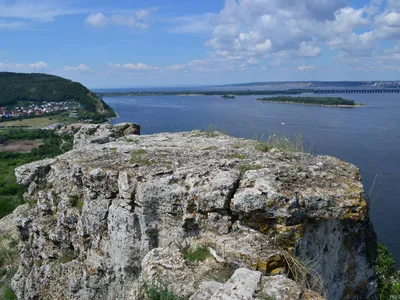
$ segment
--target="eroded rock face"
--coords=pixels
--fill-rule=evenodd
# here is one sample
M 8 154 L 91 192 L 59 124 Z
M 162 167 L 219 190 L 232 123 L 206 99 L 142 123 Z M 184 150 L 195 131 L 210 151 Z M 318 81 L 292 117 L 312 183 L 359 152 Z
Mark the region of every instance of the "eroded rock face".
M 12 284 L 20 299 L 45 299 L 47 295 L 58 295 L 59 299 L 116 299 L 115 291 L 134 288 L 140 278 L 156 276 L 158 267 L 150 268 L 151 263 L 163 257 L 165 249 L 176 249 L 185 240 L 193 244 L 210 247 L 213 257 L 200 266 L 207 275 L 226 265 L 235 270 L 245 269 L 257 275 L 257 286 L 244 286 L 245 290 L 254 290 L 253 297 L 258 296 L 261 286 L 280 286 L 274 280 L 275 276 L 291 275 L 286 254 L 295 256 L 318 272 L 323 280 L 327 299 L 375 299 L 375 275 L 373 266 L 376 242 L 369 218 L 358 169 L 352 165 L 331 157 L 273 151 L 266 153 L 256 150 L 256 141 L 232 138 L 221 134 L 208 134 L 199 132 L 167 133 L 146 136 L 130 135 L 136 125 L 124 124 L 117 126 L 84 127 L 75 135 L 74 150 L 53 159 L 22 166 L 16 170 L 17 180 L 27 188 L 26 199 L 36 204 L 26 217 L 18 220 L 19 229 L 24 238 L 20 246 L 21 264 Z M 164 278 L 182 278 L 183 286 L 173 286 L 180 295 L 191 296 L 200 291 L 199 273 L 193 273 L 177 251 L 170 259 L 171 274 Z M 206 284 L 202 292 L 226 289 L 229 279 L 222 282 Z M 296 284 L 301 297 L 312 294 Z M 291 288 L 289 292 L 297 295 L 297 288 Z M 318 286 L 310 282 L 311 288 Z M 124 283 L 131 282 L 132 288 Z

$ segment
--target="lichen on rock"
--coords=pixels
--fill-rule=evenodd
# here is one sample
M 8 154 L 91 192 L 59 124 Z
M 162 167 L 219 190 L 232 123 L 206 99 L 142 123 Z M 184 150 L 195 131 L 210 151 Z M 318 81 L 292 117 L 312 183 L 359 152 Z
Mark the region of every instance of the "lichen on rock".
M 58 299 L 117 299 L 116 291 L 125 290 L 128 299 L 136 299 L 143 292 L 142 283 L 154 281 L 166 282 L 178 295 L 200 299 L 261 299 L 265 296 L 280 299 L 318 299 L 318 295 L 309 290 L 318 285 L 312 279 L 306 286 L 296 279 L 284 255 L 291 255 L 318 273 L 323 282 L 323 295 L 328 299 L 374 299 L 376 286 L 374 268 L 370 258 L 375 255 L 375 237 L 369 218 L 358 168 L 333 157 L 275 151 L 265 152 L 257 150 L 256 141 L 233 138 L 219 133 L 211 135 L 199 131 L 138 136 L 139 127 L 131 124 L 109 125 L 86 125 L 75 134 L 74 149 L 54 159 L 37 162 L 17 168 L 16 179 L 28 189 L 24 197 L 33 205 L 26 216 L 17 220 L 22 240 L 20 247 L 21 262 L 12 284 L 19 299 L 46 299 L 47 295 L 57 295 Z M 203 262 L 189 263 L 178 250 L 185 241 L 193 245 L 209 247 L 211 255 Z M 258 168 L 243 168 L 244 165 Z

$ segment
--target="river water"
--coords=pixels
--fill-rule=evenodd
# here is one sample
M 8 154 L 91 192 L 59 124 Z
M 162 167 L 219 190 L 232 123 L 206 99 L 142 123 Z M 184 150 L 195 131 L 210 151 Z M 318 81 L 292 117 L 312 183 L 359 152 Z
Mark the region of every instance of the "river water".
M 393 94 L 376 94 L 358 95 L 334 95 L 366 104 L 363 108 L 337 108 L 271 103 L 262 103 L 254 100 L 260 96 L 239 96 L 234 99 L 223 99 L 218 96 L 166 96 L 132 97 L 108 97 L 104 99 L 120 116 L 111 123 L 130 122 L 141 124 L 143 134 L 186 131 L 197 129 L 206 129 L 210 125 L 232 136 L 247 138 L 275 133 L 281 133 L 291 135 L 302 132 L 304 143 L 310 146 L 312 154 L 324 154 L 334 156 L 357 165 L 361 171 L 365 190 L 369 192 L 377 174 L 377 179 L 371 194 L 371 217 L 379 240 L 384 242 L 395 257 L 396 261 L 400 264 L 400 96 Z

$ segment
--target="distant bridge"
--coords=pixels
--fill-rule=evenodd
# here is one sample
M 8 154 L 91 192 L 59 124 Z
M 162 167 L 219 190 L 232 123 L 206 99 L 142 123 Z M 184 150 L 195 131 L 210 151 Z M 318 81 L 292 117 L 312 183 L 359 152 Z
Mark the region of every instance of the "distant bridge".
M 315 95 L 316 94 L 361 94 L 366 93 L 370 94 L 385 93 L 400 93 L 400 89 L 398 88 L 394 88 L 392 89 L 318 89 L 314 90 Z

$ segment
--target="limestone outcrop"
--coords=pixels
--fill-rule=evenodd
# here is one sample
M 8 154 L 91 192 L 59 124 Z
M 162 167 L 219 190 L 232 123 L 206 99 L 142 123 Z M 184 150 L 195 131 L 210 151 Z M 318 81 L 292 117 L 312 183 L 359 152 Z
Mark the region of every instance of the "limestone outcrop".
M 16 170 L 17 181 L 28 189 L 24 197 L 32 206 L 26 216 L 17 220 L 22 240 L 19 247 L 21 262 L 12 286 L 20 299 L 146 299 L 143 287 L 154 282 L 165 283 L 177 294 L 192 299 L 324 299 L 375 299 L 376 284 L 374 266 L 376 247 L 375 235 L 370 221 L 358 168 L 333 157 L 276 151 L 260 152 L 256 141 L 233 138 L 222 134 L 198 131 L 140 136 L 137 125 L 123 124 L 118 126 L 100 125 L 82 127 L 75 135 L 74 149 L 56 158 L 25 165 Z M 187 247 L 208 249 L 210 255 L 203 261 L 191 262 L 182 254 Z

